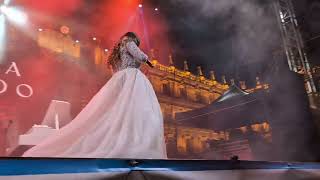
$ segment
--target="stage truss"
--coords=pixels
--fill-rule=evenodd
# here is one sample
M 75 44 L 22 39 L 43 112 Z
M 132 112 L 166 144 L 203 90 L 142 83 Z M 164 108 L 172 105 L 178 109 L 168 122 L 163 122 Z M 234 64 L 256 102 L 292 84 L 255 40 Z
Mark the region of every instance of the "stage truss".
M 307 55 L 305 51 L 305 47 L 304 42 L 301 35 L 292 2 L 291 0 L 275 0 L 274 3 L 275 10 L 277 15 L 279 24 L 281 31 L 283 43 L 283 48 L 285 52 L 290 70 L 300 74 L 304 74 L 306 84 L 307 92 L 310 93 L 316 93 L 317 91 L 314 81 Z

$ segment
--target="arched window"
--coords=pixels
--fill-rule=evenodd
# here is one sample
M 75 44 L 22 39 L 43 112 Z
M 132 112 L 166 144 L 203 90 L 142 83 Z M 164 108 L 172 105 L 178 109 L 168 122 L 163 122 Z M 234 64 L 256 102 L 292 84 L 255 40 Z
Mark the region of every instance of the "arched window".
M 171 96 L 171 92 L 169 83 L 165 83 L 162 85 L 163 87 L 162 93 L 165 95 Z
M 197 102 L 201 102 L 202 96 L 201 97 L 201 92 L 200 91 L 196 91 L 195 96 L 195 97 L 194 101 Z
M 186 87 L 181 87 L 180 90 L 180 97 L 185 98 L 187 98 L 187 91 Z

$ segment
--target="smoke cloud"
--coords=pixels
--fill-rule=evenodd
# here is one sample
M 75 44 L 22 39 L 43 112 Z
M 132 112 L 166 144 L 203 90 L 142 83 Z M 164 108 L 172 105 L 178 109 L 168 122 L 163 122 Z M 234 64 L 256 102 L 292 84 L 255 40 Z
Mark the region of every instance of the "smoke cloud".
M 199 52 L 204 61 L 203 64 L 212 64 L 221 68 L 224 73 L 234 76 L 242 76 L 243 80 L 253 79 L 263 71 L 270 72 L 262 75 L 264 75 L 264 79 L 268 79 L 271 84 L 270 91 L 263 100 L 265 104 L 265 111 L 268 116 L 268 121 L 271 123 L 273 140 L 273 150 L 265 154 L 261 154 L 261 159 L 267 160 L 308 161 L 314 160 L 316 155 L 316 138 L 315 125 L 310 116 L 308 100 L 304 87 L 303 77 L 289 71 L 288 67 L 286 63 L 285 56 L 273 57 L 273 52 L 281 50 L 281 43 L 280 28 L 277 22 L 276 12 L 271 1 L 257 0 L 174 0 L 175 6 L 184 6 L 192 16 L 183 17 L 181 21 L 191 28 L 198 32 L 210 31 L 210 29 L 200 30 L 208 26 L 203 25 L 212 21 L 222 21 L 219 27 L 212 28 L 212 33 L 225 31 L 226 32 L 220 39 L 216 38 L 211 42 L 206 41 L 206 48 L 202 48 Z M 267 71 L 272 65 L 277 66 L 276 72 Z M 225 47 L 223 51 L 216 51 L 218 46 Z M 243 76 L 243 69 L 247 70 L 247 75 Z M 259 146 L 257 150 L 263 152 L 263 147 Z M 232 58 L 227 55 L 232 53 Z M 228 42 L 231 41 L 231 47 Z M 220 60 L 217 57 L 225 59 Z
M 198 54 L 202 57 L 201 64 L 211 64 L 216 70 L 231 76 L 241 76 L 244 70 L 250 73 L 243 79 L 246 79 L 251 76 L 255 77 L 257 72 L 261 72 L 261 69 L 272 60 L 272 52 L 281 47 L 281 41 L 279 28 L 277 21 L 275 12 L 271 2 L 266 2 L 255 0 L 200 0 L 176 0 L 172 3 L 177 7 L 182 6 L 188 10 L 189 15 L 180 19 L 184 24 L 197 32 L 212 31 L 208 33 L 220 33 L 215 36 L 222 36 L 206 43 L 206 47 L 199 50 Z M 212 28 L 208 23 L 215 24 L 217 27 Z

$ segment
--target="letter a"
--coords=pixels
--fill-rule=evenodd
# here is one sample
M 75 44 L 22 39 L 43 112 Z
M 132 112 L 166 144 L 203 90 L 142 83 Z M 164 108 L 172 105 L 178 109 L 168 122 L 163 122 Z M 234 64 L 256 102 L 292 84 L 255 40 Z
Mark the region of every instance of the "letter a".
M 10 72 L 15 72 L 17 76 L 19 76 L 20 78 L 21 75 L 15 62 L 12 62 L 12 63 L 8 69 L 5 73 L 6 74 L 8 74 Z

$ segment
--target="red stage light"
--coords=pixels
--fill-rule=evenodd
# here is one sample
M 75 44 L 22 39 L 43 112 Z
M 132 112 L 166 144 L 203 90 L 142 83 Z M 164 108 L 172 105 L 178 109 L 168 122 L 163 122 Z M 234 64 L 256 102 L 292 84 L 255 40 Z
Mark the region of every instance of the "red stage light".
M 65 26 L 61 26 L 60 31 L 62 32 L 60 33 L 67 34 L 71 31 L 70 30 L 69 27 Z
M 141 9 L 143 5 L 141 4 L 138 5 Z
M 158 11 L 158 8 L 155 8 L 155 11 Z

